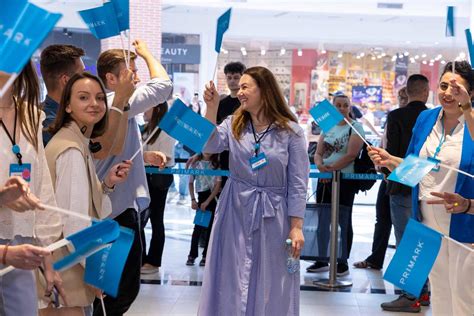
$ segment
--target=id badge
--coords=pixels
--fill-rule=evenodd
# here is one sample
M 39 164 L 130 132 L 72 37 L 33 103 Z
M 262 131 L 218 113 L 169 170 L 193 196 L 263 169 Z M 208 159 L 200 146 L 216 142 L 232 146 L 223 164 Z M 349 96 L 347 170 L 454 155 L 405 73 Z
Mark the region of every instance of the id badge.
M 253 171 L 257 170 L 263 167 L 268 164 L 268 161 L 264 153 L 263 152 L 259 154 L 258 155 L 251 158 L 249 160 L 251 168 Z
M 23 163 L 22 165 L 16 164 L 10 164 L 10 168 L 9 173 L 10 176 L 18 176 L 24 179 L 25 181 L 30 182 L 31 178 L 31 164 L 29 163 Z
M 438 159 L 432 157 L 428 157 L 427 160 L 435 163 L 435 165 L 432 169 L 432 171 L 437 172 L 439 172 L 440 168 L 440 163 L 442 162 Z

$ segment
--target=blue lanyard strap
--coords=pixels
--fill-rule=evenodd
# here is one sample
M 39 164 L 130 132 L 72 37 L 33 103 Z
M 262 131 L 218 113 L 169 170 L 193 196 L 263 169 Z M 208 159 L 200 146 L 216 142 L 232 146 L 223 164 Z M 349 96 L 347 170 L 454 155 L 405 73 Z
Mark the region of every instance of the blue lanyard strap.
M 435 158 L 435 160 L 440 151 L 442 146 L 446 140 L 445 130 L 444 123 L 444 113 L 442 117 L 441 116 L 442 133 L 439 144 L 436 149 L 433 158 Z M 456 126 L 452 128 L 449 134 L 451 137 L 457 125 Z

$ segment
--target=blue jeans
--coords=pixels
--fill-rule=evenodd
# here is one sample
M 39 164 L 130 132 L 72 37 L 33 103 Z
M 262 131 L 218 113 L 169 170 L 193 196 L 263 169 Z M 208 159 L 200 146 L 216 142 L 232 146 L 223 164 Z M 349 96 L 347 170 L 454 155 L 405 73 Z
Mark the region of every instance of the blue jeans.
M 181 198 L 182 197 L 186 197 L 188 194 L 188 188 L 189 176 L 187 175 L 179 175 L 179 181 L 178 190 Z M 175 157 L 178 158 L 187 159 L 191 156 L 190 155 L 186 150 L 184 150 L 182 142 L 175 145 Z M 178 163 L 178 168 L 183 169 L 187 168 L 185 163 Z M 174 183 L 173 186 L 174 188 Z
M 393 225 L 396 239 L 396 245 L 398 246 L 400 242 L 409 219 L 412 215 L 412 206 L 411 195 L 390 195 L 390 208 L 391 220 Z

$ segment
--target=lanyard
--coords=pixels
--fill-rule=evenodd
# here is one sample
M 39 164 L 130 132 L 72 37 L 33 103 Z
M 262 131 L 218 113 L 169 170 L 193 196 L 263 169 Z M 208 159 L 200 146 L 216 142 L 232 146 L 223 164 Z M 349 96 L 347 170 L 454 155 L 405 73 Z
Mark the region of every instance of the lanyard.
M 260 148 L 260 144 L 265 135 L 267 134 L 272 124 L 273 123 L 269 124 L 265 131 L 263 132 L 261 136 L 257 138 L 257 134 L 256 134 L 252 120 L 250 120 L 250 123 L 252 130 L 255 142 L 255 156 L 257 156 Z
M 446 140 L 444 122 L 444 114 L 442 118 L 441 117 L 442 133 L 439 144 L 436 149 L 433 158 L 437 159 L 436 158 L 440 151 L 442 146 Z M 456 126 L 452 128 L 449 134 L 451 137 L 457 125 Z
M 15 116 L 14 123 L 13 138 L 12 136 L 9 132 L 2 120 L 0 118 L 0 123 L 11 142 L 12 144 L 12 150 L 13 154 L 17 157 L 19 166 L 20 165 L 22 165 L 22 156 L 20 152 L 20 147 L 16 144 L 15 140 L 17 123 L 17 108 L 15 105 Z

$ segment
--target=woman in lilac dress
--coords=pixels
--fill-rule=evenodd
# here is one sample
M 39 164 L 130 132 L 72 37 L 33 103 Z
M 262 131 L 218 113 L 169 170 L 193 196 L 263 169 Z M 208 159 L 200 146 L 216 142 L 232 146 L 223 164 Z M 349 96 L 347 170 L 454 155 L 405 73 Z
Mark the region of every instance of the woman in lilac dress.
M 298 258 L 304 243 L 302 229 L 309 169 L 304 132 L 287 105 L 272 73 L 264 67 L 253 67 L 246 70 L 240 80 L 240 89 L 238 95 L 241 105 L 234 115 L 227 118 L 215 131 L 204 148 L 204 152 L 217 153 L 230 150 L 230 177 L 221 193 L 210 241 L 198 314 L 202 316 L 224 315 L 228 316 L 247 315 L 299 315 L 299 272 L 289 273 L 285 262 L 288 255 L 285 249 L 285 240 L 290 238 L 292 242 L 292 255 Z M 207 104 L 206 118 L 215 124 L 219 97 L 212 81 L 203 96 Z

